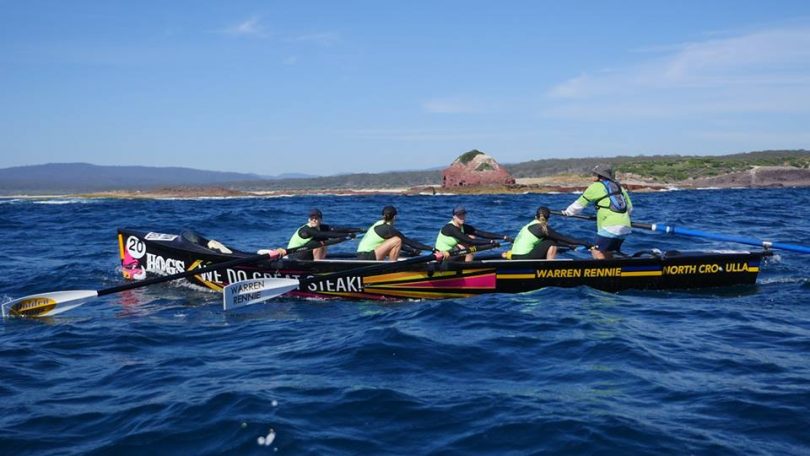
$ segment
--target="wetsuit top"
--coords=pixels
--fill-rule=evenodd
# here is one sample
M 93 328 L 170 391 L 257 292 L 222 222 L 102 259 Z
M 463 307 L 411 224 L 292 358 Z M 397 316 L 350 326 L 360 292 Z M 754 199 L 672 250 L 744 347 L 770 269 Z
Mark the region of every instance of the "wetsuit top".
M 436 239 L 435 248 L 440 251 L 449 251 L 453 249 L 460 243 L 467 245 L 489 245 L 493 239 L 500 240 L 505 236 L 480 230 L 468 224 L 463 224 L 460 228 L 449 221 L 440 231 Z M 471 238 L 470 235 L 475 235 L 477 238 Z
M 597 209 L 597 234 L 603 237 L 614 238 L 625 238 L 631 231 L 631 214 L 633 207 L 631 200 L 625 189 L 614 181 L 602 180 L 591 184 L 576 201 L 564 211 L 572 216 L 581 213 L 585 207 L 594 202 Z
M 346 227 L 334 227 L 325 224 L 321 224 L 317 228 L 304 225 L 294 232 L 287 246 L 288 249 L 301 247 L 312 241 L 323 241 L 331 239 L 344 237 L 351 233 L 359 232 L 361 229 Z
M 379 220 L 367 230 L 356 250 L 360 253 L 373 251 L 386 240 L 393 237 L 398 237 L 402 240 L 402 244 L 417 250 L 432 250 L 432 247 L 406 237 L 389 223 L 387 223 L 383 220 Z
M 547 233 L 543 232 L 539 221 L 536 219 L 524 226 L 516 237 L 511 250 L 513 255 L 524 255 L 530 253 L 534 247 L 547 239 L 564 244 L 590 246 L 587 242 L 572 238 L 567 237 L 555 231 L 546 224 Z

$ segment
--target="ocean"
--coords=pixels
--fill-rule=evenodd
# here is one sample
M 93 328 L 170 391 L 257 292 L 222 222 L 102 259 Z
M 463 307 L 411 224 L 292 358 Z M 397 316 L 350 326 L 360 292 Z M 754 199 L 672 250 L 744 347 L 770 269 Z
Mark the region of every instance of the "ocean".
M 697 291 L 635 291 L 608 293 L 582 287 L 439 301 L 365 302 L 279 299 L 235 313 L 222 313 L 220 295 L 181 283 L 162 284 L 106 296 L 57 317 L 37 319 L 8 318 L 0 324 L 0 455 L 144 454 L 443 454 L 810 454 L 810 256 L 779 251 L 763 263 L 757 285 Z M 431 244 L 456 204 L 467 206 L 467 222 L 481 229 L 515 235 L 541 205 L 563 209 L 576 195 L 410 196 L 322 196 L 192 200 L 0 199 L 0 303 L 35 292 L 75 289 L 100 289 L 122 283 L 115 228 L 126 227 L 170 233 L 190 228 L 246 251 L 283 246 L 313 206 L 322 209 L 325 223 L 366 227 L 376 220 L 384 204 L 399 208 L 398 227 L 412 237 Z M 704 230 L 803 244 L 810 244 L 810 192 L 806 189 L 737 189 L 633 194 L 636 222 L 665 222 Z M 637 231 L 625 242 L 625 252 L 648 249 L 749 249 L 753 247 Z M 594 236 L 594 222 L 554 218 L 551 225 L 565 234 L 586 238 Z M 357 241 L 332 247 L 332 252 L 352 252 Z

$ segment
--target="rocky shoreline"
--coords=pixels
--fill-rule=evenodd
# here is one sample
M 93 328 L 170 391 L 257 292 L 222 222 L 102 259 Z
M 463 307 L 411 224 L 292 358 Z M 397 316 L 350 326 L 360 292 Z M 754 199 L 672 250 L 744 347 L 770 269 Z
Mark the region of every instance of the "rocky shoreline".
M 354 196 L 365 195 L 435 195 L 458 194 L 512 194 L 535 193 L 577 193 L 585 189 L 592 181 L 589 176 L 567 174 L 537 178 L 516 179 L 516 184 L 443 188 L 439 186 L 427 186 L 406 188 L 334 189 L 308 189 L 261 191 L 248 191 L 219 186 L 193 187 L 168 187 L 146 190 L 128 190 L 62 195 L 52 195 L 48 197 L 127 199 L 178 199 L 272 197 L 321 194 L 326 195 Z M 651 192 L 676 190 L 738 188 L 761 188 L 810 187 L 810 169 L 778 166 L 763 167 L 706 178 L 692 179 L 675 182 L 659 182 L 634 175 L 618 173 L 617 177 L 630 192 Z M 26 196 L 10 196 L 8 197 L 41 198 L 44 196 Z

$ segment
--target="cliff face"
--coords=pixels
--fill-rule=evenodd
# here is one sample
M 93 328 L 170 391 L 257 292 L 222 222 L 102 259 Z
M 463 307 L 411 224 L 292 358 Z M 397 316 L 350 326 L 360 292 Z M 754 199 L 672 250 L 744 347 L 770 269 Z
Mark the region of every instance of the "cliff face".
M 473 150 L 460 156 L 447 168 L 442 172 L 442 187 L 447 188 L 469 186 L 483 186 L 506 185 L 515 184 L 515 180 L 508 171 L 499 164 L 490 156 L 477 150 Z

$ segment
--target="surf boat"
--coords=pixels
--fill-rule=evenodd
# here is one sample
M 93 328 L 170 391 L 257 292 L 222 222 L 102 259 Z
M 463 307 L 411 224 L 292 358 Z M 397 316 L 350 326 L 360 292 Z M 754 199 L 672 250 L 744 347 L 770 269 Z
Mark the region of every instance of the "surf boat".
M 296 297 L 374 300 L 403 299 L 437 299 L 467 297 L 487 293 L 522 293 L 546 287 L 570 287 L 585 286 L 612 292 L 630 289 L 666 290 L 751 285 L 755 283 L 765 251 L 645 251 L 629 256 L 607 260 L 560 258 L 552 260 L 506 260 L 491 254 L 471 262 L 449 260 L 410 265 L 400 271 L 351 275 L 331 280 L 307 283 L 287 294 Z M 197 233 L 170 234 L 119 228 L 118 237 L 123 274 L 126 278 L 137 280 L 145 278 L 147 274 L 167 275 L 183 272 L 254 255 L 254 253 L 230 248 L 209 248 L 211 241 Z M 231 283 L 250 279 L 269 278 L 302 279 L 360 268 L 381 262 L 336 257 L 318 261 L 297 260 L 286 257 L 278 260 L 265 260 L 195 275 L 186 279 L 195 284 L 218 292 Z

